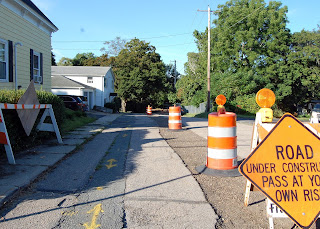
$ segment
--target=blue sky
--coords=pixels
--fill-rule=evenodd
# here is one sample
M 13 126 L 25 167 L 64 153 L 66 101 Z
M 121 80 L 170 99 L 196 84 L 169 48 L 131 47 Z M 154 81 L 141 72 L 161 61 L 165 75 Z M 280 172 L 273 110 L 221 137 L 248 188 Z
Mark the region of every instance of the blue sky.
M 93 0 L 89 1 L 81 0 L 32 0 L 38 7 L 60 30 L 52 35 L 52 48 L 58 62 L 61 57 L 66 57 L 73 58 L 77 53 L 92 52 L 99 56 L 102 54 L 100 50 L 103 46 L 103 41 L 113 40 L 117 35 L 124 39 L 129 40 L 135 37 L 146 41 L 155 46 L 163 61 L 167 64 L 175 60 L 177 61 L 177 71 L 183 74 L 183 66 L 187 59 L 187 53 L 197 51 L 192 34 L 194 30 L 204 31 L 208 25 L 207 13 L 196 10 L 206 10 L 209 4 L 212 10 L 216 10 L 218 4 L 225 4 L 225 0 L 129 0 Z M 317 28 L 317 24 L 320 24 L 320 13 L 319 15 L 320 4 L 320 0 L 282 0 L 283 5 L 288 6 L 289 29 L 293 32 L 297 32 L 303 29 L 310 30 Z M 210 19 L 214 19 L 213 15 Z

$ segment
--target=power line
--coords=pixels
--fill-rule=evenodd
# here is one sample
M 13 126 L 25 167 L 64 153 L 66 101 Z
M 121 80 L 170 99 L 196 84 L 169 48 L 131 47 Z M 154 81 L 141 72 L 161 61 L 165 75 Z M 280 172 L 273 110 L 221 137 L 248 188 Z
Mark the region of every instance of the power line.
M 175 46 L 179 46 L 189 44 L 191 44 L 195 42 L 191 42 L 189 43 L 185 43 L 175 44 L 169 45 L 157 46 L 156 48 L 171 47 Z M 61 48 L 55 48 L 53 49 L 62 50 L 96 50 L 94 51 L 98 50 L 102 50 L 100 49 L 95 49 L 79 48 L 68 49 L 67 47 L 67 49 Z
M 69 50 L 69 51 L 73 50 L 77 50 L 90 51 L 95 51 L 99 50 L 99 51 L 102 49 L 90 49 L 76 48 L 70 49 L 66 48 L 68 49 L 60 48 L 52 48 L 55 50 Z
M 83 41 L 77 40 L 73 40 L 75 41 L 53 41 L 51 42 L 62 43 L 96 43 L 107 42 L 105 41 L 98 41 L 82 40 Z M 153 39 L 164 38 L 178 36 L 186 35 L 190 35 L 191 32 L 187 32 L 189 33 L 184 33 L 168 35 L 159 36 L 146 38 L 138 38 L 141 39 L 146 40 Z

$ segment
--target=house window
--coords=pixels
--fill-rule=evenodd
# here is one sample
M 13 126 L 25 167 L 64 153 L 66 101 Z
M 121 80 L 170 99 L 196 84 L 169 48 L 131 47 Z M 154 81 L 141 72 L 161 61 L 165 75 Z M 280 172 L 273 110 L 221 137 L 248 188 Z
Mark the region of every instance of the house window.
M 42 79 L 40 68 L 40 53 L 34 51 L 33 54 L 33 78 L 35 83 L 41 83 Z
M 0 40 L 0 81 L 8 81 L 8 41 L 1 39 Z
M 35 83 L 43 84 L 43 54 L 35 51 L 32 49 L 30 49 L 30 80 L 34 80 Z
M 93 83 L 93 77 L 87 77 L 87 83 Z

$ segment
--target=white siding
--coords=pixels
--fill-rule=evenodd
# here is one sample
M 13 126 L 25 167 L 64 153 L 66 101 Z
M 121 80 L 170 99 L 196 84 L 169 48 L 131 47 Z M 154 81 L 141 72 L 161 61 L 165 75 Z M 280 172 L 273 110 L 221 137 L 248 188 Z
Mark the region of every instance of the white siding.
M 51 36 L 45 32 L 17 14 L 8 9 L 0 3 L 0 38 L 5 40 L 9 40 L 13 41 L 13 45 L 17 42 L 21 42 L 24 46 L 17 46 L 17 71 L 18 85 L 22 85 L 22 89 L 26 89 L 29 85 L 30 81 L 30 49 L 43 54 L 43 85 L 35 84 L 35 87 L 37 90 L 42 89 L 50 92 L 51 86 Z M 15 87 L 14 82 L 0 83 L 0 89 L 14 89 Z
M 114 92 L 114 81 L 112 72 L 111 68 L 108 70 L 106 70 L 106 75 L 100 75 L 92 73 L 92 76 L 90 73 L 85 75 L 85 73 L 80 73 L 78 68 L 73 74 L 72 69 L 68 69 L 68 72 L 63 72 L 63 69 L 59 69 L 59 71 L 53 71 L 53 75 L 62 75 L 70 79 L 85 85 L 95 88 L 93 95 L 91 97 L 93 100 L 89 107 L 93 107 L 94 105 L 103 107 L 106 102 L 111 102 L 113 98 L 114 97 L 110 97 L 110 93 Z M 92 81 L 92 83 L 88 83 L 88 77 L 90 77 Z M 106 88 L 105 85 L 104 80 L 105 82 L 106 80 Z M 68 92 L 69 94 L 74 92 Z M 88 73 L 88 70 L 85 71 Z M 89 66 L 88 69 L 90 68 Z
M 108 71 L 108 72 L 106 76 L 107 83 L 106 87 L 107 86 L 105 90 L 105 93 L 107 102 L 111 102 L 113 98 L 114 97 L 110 97 L 110 93 L 114 92 L 114 82 L 113 77 L 111 73 L 111 71 Z
M 87 76 L 73 76 L 65 75 L 65 77 L 66 77 L 80 83 L 96 88 L 95 93 L 95 98 L 94 105 L 101 106 L 103 107 L 104 105 L 104 99 L 106 96 L 102 93 L 104 93 L 103 76 L 88 76 L 93 78 L 93 83 L 88 83 L 87 80 Z
M 56 95 L 70 95 L 83 96 L 83 94 L 82 90 L 81 90 L 77 88 L 78 89 L 52 89 L 51 92 Z

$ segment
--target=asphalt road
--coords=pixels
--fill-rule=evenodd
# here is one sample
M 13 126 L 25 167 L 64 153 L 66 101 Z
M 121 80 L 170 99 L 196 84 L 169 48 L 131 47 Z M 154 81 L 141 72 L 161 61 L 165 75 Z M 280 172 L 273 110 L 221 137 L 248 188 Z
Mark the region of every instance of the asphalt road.
M 131 137 L 131 131 L 127 129 L 128 125 L 133 122 L 134 117 L 121 116 L 92 140 L 85 144 L 75 153 L 59 164 L 41 180 L 31 186 L 28 192 L 22 193 L 21 197 L 16 200 L 1 214 L 4 220 L 0 224 L 0 228 L 96 228 L 100 225 L 104 225 L 104 228 L 123 228 L 124 203 L 123 201 L 125 189 L 124 169 L 126 157 Z
M 79 148 L 76 152 L 62 162 L 32 185 L 1 212 L 0 228 L 87 228 L 214 228 L 217 222 L 217 216 L 212 208 L 207 202 L 199 185 L 178 156 L 161 136 L 156 122 L 144 115 L 136 115 L 122 115 L 93 139 Z

